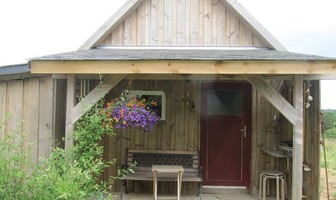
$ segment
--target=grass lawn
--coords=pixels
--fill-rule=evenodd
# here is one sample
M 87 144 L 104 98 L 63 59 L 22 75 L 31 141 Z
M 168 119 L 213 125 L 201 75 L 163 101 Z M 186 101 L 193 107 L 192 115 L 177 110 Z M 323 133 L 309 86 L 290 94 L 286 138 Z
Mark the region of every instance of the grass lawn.
M 336 139 L 334 138 L 326 138 L 325 141 L 326 148 L 327 162 L 328 173 L 329 187 L 330 200 L 335 200 L 336 198 Z M 321 172 L 320 170 L 321 176 L 320 182 L 321 188 L 321 200 L 325 200 L 327 199 L 327 195 L 325 177 L 325 165 L 324 161 L 323 148 L 321 151 Z

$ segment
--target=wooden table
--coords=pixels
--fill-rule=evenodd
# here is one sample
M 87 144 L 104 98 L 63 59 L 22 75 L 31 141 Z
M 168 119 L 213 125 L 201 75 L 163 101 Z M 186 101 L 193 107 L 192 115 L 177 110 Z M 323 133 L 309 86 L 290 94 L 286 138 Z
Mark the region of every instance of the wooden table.
M 163 173 L 174 174 L 174 172 L 177 176 L 177 199 L 180 200 L 181 191 L 182 181 L 182 177 L 184 170 L 184 168 L 180 165 L 154 165 L 152 166 L 153 178 L 153 186 L 154 200 L 157 200 L 157 189 L 158 173 Z
M 293 157 L 290 155 L 284 154 L 283 151 L 276 149 L 267 148 L 263 147 L 263 148 L 260 149 L 267 154 L 276 158 L 286 158 L 286 162 L 287 170 L 289 170 L 289 159 Z

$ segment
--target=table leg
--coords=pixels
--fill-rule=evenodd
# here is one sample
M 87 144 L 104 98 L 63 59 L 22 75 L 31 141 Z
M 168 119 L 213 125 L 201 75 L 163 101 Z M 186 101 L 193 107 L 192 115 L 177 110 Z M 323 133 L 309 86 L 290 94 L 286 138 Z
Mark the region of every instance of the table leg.
M 180 173 L 178 173 L 177 176 L 177 200 L 180 200 Z
M 181 170 L 178 174 L 178 181 L 177 179 L 178 183 L 178 189 L 177 187 L 178 191 L 178 200 L 180 200 L 181 193 L 182 183 L 182 179 L 183 173 Z
M 279 176 L 276 176 L 276 200 L 280 200 L 280 182 L 279 184 L 280 180 Z
M 156 200 L 157 200 L 157 171 L 154 171 L 153 174 L 153 190 L 154 194 L 153 199 Z

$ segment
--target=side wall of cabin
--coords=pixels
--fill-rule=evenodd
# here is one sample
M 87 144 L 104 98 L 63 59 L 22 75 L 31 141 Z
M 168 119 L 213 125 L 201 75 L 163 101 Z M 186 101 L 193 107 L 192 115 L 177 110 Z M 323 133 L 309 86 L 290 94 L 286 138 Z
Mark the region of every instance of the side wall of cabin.
M 48 157 L 52 150 L 53 146 L 61 141 L 61 136 L 55 132 L 62 127 L 62 123 L 55 114 L 62 110 L 62 104 L 58 103 L 60 97 L 56 97 L 55 92 L 56 85 L 52 76 L 40 76 L 36 77 L 29 77 L 21 79 L 9 80 L 2 80 L 0 83 L 0 121 L 2 128 L 0 131 L 0 138 L 12 137 L 16 141 L 20 141 L 21 136 L 24 136 L 24 140 L 22 144 L 22 148 L 30 147 L 31 158 L 34 163 L 38 162 L 40 157 Z M 66 90 L 66 84 L 62 88 Z

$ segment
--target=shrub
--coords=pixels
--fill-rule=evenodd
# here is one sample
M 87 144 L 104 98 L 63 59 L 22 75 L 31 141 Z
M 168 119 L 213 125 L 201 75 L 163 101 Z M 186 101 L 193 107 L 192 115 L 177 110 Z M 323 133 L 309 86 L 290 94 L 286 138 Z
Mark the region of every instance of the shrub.
M 4 140 L 0 139 L 0 199 L 23 199 L 27 194 L 27 187 L 26 182 L 29 177 L 26 171 L 27 164 L 28 158 L 27 156 L 20 153 L 20 145 L 13 143 L 12 138 L 8 137 Z
M 103 103 L 98 103 L 75 124 L 75 128 L 74 135 L 75 145 L 72 150 L 66 151 L 63 149 L 55 148 L 48 159 L 40 159 L 39 165 L 33 165 L 30 161 L 28 151 L 23 151 L 21 147 L 21 142 L 14 143 L 13 138 L 7 137 L 3 141 L 0 137 L 0 199 L 31 199 L 35 200 L 74 199 L 84 199 L 98 195 L 102 197 L 114 180 L 124 176 L 127 172 L 132 172 L 132 168 L 119 170 L 117 175 L 106 182 L 97 182 L 98 178 L 106 167 L 115 164 L 115 160 L 107 161 L 103 160 L 103 147 L 99 145 L 99 141 L 101 141 L 105 134 L 112 136 L 114 135 L 112 127 L 103 125 L 106 120 L 106 115 L 101 112 Z M 106 199 L 112 198 L 108 194 Z M 19 135 L 17 133 L 8 135 Z

